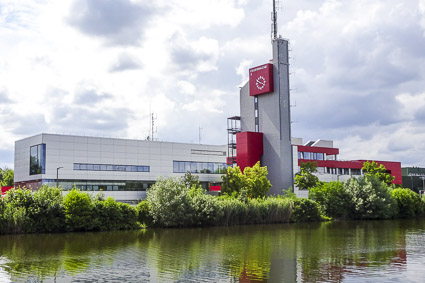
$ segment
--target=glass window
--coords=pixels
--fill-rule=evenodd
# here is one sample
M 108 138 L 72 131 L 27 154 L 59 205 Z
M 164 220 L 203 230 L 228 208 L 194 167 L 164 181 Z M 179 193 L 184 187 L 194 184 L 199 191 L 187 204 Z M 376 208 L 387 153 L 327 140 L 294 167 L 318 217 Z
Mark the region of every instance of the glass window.
M 107 191 L 112 191 L 112 186 L 110 185 L 107 186 Z
M 30 175 L 40 174 L 44 174 L 45 172 L 45 165 L 46 145 L 44 144 L 38 144 L 40 145 L 31 146 L 30 149 Z
M 87 170 L 87 164 L 80 164 L 80 170 Z
M 113 186 L 113 190 L 116 191 L 118 191 L 118 186 Z
M 114 166 L 112 165 L 107 165 L 107 171 L 113 171 L 114 170 Z
M 324 160 L 324 154 L 322 153 L 317 153 L 317 160 Z
M 107 165 L 100 165 L 100 170 L 103 171 L 107 171 Z
M 303 152 L 298 152 L 298 159 L 303 159 Z
M 81 170 L 79 168 L 81 167 L 79 165 L 81 164 L 75 163 L 74 164 L 73 169 L 76 170 Z
M 173 171 L 174 173 L 178 173 L 179 171 L 179 162 L 177 161 L 173 161 Z
M 193 173 L 198 173 L 197 170 L 197 166 L 196 162 L 191 162 L 190 165 L 190 172 Z
M 93 171 L 94 167 L 94 165 L 92 164 L 88 164 L 85 166 L 87 166 L 86 170 Z
M 310 152 L 304 152 L 303 155 L 304 158 L 302 159 L 311 159 L 310 156 Z
M 94 164 L 93 166 L 93 170 L 98 171 L 102 170 L 101 169 L 101 165 L 99 164 Z

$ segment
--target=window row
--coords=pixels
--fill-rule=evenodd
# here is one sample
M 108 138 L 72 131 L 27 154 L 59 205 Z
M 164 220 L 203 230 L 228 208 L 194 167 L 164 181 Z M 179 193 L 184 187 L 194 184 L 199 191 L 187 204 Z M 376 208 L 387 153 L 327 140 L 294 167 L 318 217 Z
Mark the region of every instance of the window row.
M 212 174 L 225 174 L 227 169 L 227 165 L 224 163 L 202 162 L 182 161 L 173 161 L 173 172 L 176 173 L 184 173 L 189 172 L 193 173 Z
M 298 159 L 302 159 L 317 160 L 324 160 L 325 155 L 324 154 L 324 153 L 305 152 L 304 152 L 298 152 Z
M 30 149 L 30 175 L 43 174 L 45 174 L 45 169 L 46 149 L 46 144 L 38 144 L 40 145 L 31 146 Z
M 78 163 L 74 163 L 74 170 L 93 171 L 110 171 L 131 172 L 150 172 L 150 166 L 127 165 L 122 165 L 100 164 L 90 164 Z
M 328 174 L 343 175 L 361 175 L 361 169 L 357 169 L 339 168 L 333 168 L 327 167 L 327 172 Z M 351 169 L 351 174 L 350 172 Z

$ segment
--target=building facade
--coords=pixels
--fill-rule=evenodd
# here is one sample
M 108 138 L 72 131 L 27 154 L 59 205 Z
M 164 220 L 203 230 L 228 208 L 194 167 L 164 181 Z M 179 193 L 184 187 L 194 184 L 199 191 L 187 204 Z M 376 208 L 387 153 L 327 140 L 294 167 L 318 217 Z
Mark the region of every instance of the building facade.
M 318 171 L 314 174 L 319 178 L 319 180 L 324 182 L 335 181 L 345 181 L 352 177 L 360 176 L 364 174 L 362 171 L 363 164 L 367 161 L 374 161 L 379 165 L 384 165 L 388 173 L 395 177 L 393 184 L 403 184 L 401 162 L 369 160 L 360 159 L 358 160 L 338 160 L 339 148 L 335 148 L 333 145 L 333 141 L 325 140 L 309 141 L 303 144 L 300 138 L 292 138 L 294 157 L 294 172 L 299 172 L 301 164 L 304 162 L 316 162 Z M 302 194 L 303 192 L 298 193 Z
M 40 134 L 35 136 L 23 139 L 15 142 L 15 170 L 14 181 L 16 187 L 27 187 L 35 190 L 44 185 L 54 186 L 57 184 L 66 191 L 76 187 L 84 191 L 96 192 L 101 191 L 107 196 L 111 196 L 120 201 L 132 201 L 146 198 L 146 191 L 159 177 L 182 176 L 188 171 L 199 177 L 202 186 L 208 189 L 212 185 L 221 182 L 221 176 L 226 170 L 226 146 L 193 144 L 123 139 L 50 134 Z
M 419 192 L 425 190 L 425 168 L 417 167 L 406 167 L 402 168 L 402 181 L 403 187 L 412 189 L 414 191 Z

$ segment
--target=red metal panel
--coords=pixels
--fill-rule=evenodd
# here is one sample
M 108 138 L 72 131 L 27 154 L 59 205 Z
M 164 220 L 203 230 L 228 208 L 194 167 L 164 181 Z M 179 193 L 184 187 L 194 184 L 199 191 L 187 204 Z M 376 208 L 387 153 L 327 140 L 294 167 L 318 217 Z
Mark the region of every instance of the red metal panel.
M 251 132 L 242 132 L 236 134 L 237 159 L 237 164 L 243 172 L 245 167 L 251 167 L 256 164 L 260 160 L 263 153 L 263 133 Z
M 221 191 L 221 186 L 210 186 L 210 191 Z
M 375 162 L 379 165 L 384 165 L 388 173 L 389 173 L 395 177 L 393 184 L 402 184 L 402 179 L 401 162 L 383 161 L 379 161 L 375 160 Z M 374 160 L 358 160 L 361 161 L 363 163 L 367 161 L 371 162 Z
M 306 152 L 321 153 L 325 153 L 331 155 L 339 154 L 339 149 L 337 148 L 318 147 L 304 146 L 302 146 L 298 145 L 298 152 Z
M 254 96 L 271 92 L 273 92 L 273 64 L 268 63 L 260 66 L 249 69 L 249 80 L 250 96 Z
M 2 195 L 6 194 L 7 191 L 13 188 L 12 186 L 2 186 L 1 189 L 1 193 Z

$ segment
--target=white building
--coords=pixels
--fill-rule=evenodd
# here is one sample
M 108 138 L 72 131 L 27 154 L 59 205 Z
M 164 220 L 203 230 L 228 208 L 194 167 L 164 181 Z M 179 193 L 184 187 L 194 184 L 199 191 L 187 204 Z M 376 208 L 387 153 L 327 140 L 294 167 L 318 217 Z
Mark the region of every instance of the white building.
M 40 134 L 35 136 L 23 139 L 15 142 L 15 186 L 37 189 L 42 185 L 56 186 L 56 182 L 65 191 L 69 190 L 74 186 L 84 191 L 102 192 L 107 196 L 111 196 L 120 201 L 132 201 L 146 198 L 146 189 L 154 183 L 159 177 L 182 176 L 188 171 L 199 177 L 201 184 L 208 189 L 212 184 L 221 182 L 221 175 L 226 171 L 226 146 L 179 143 L 110 138 L 49 134 Z

